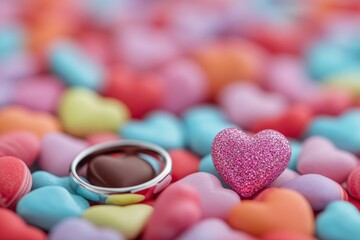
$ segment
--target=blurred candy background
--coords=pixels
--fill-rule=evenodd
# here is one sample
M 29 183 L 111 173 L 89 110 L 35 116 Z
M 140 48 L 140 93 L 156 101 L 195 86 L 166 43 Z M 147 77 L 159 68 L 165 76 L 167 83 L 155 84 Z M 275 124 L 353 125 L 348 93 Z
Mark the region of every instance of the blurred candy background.
M 319 206 L 311 206 L 314 211 L 324 210 L 327 204 L 334 200 L 348 200 L 347 191 L 355 198 L 349 198 L 359 209 L 358 158 L 360 146 L 360 127 L 360 1 L 355 0 L 67 0 L 0 0 L 0 160 L 0 206 L 14 209 L 19 200 L 17 214 L 30 224 L 48 231 L 67 216 L 56 216 L 74 202 L 70 194 L 74 193 L 66 177 L 72 160 L 81 151 L 94 144 L 119 138 L 143 140 L 158 144 L 168 150 L 173 160 L 173 182 L 200 171 L 214 174 L 205 178 L 220 180 L 224 187 L 229 187 L 218 174 L 211 159 L 211 144 L 216 134 L 225 128 L 238 127 L 247 132 L 258 132 L 264 129 L 275 129 L 291 140 L 292 156 L 287 171 L 270 186 L 280 187 L 287 180 L 309 173 L 324 175 L 300 178 L 300 182 L 314 181 L 317 185 L 310 194 L 319 194 L 324 187 L 322 180 L 336 193 L 334 199 L 329 197 Z M 181 232 L 200 219 L 201 214 L 208 217 L 209 213 L 200 209 L 198 193 L 194 190 L 180 189 L 198 208 L 193 222 L 182 219 L 186 227 L 172 233 L 169 239 L 179 237 Z M 330 154 L 320 159 L 311 155 L 312 150 L 302 149 L 302 141 L 316 134 L 326 138 L 318 140 Z M 127 238 L 136 238 L 141 235 L 151 214 L 149 210 L 133 228 L 117 230 Z M 78 217 L 91 205 L 83 198 L 69 213 L 70 217 Z M 172 209 L 181 209 L 182 203 L 172 191 L 159 202 L 175 202 Z M 329 228 L 316 227 L 317 235 L 322 238 L 345 217 L 337 217 Z M 339 150 L 351 155 L 335 159 L 330 165 L 326 161 Z M 171 215 L 174 211 L 155 206 L 155 211 Z M 310 158 L 317 160 L 308 165 L 303 152 L 310 152 Z M 147 232 L 162 232 L 155 229 L 145 231 L 145 239 L 155 239 Z M 214 200 L 207 208 L 214 209 L 222 205 Z M 351 173 L 348 183 L 349 189 L 340 187 Z M 17 162 L 18 174 L 13 174 L 13 162 Z M 228 226 L 213 219 L 209 224 Z M 56 204 L 61 196 L 65 199 L 62 206 Z M 161 229 L 162 225 L 150 220 L 151 224 Z M 11 189 L 1 189 L 14 182 Z M 310 222 L 315 229 L 311 211 Z M 350 229 L 360 229 L 358 223 Z M 355 233 L 351 239 L 356 239 L 360 233 Z M 39 240 L 46 236 L 41 231 Z M 52 209 L 53 202 L 59 209 Z M 225 221 L 226 211 L 221 214 Z
M 95 0 L 60 1 L 44 0 L 1 0 L 0 8 L 0 105 L 17 104 L 36 110 L 55 112 L 58 99 L 66 86 L 78 86 L 94 90 L 104 95 L 120 100 L 128 106 L 133 117 L 138 118 L 155 109 L 163 109 L 176 113 L 181 113 L 190 106 L 207 101 L 219 101 L 228 106 L 220 94 L 226 85 L 236 81 L 249 82 L 252 86 L 282 96 L 284 104 L 300 103 L 308 105 L 316 113 L 338 114 L 350 104 L 356 103 L 360 92 L 359 70 L 360 58 L 360 19 L 359 15 L 360 5 L 359 1 L 324 0 L 304 1 L 258 0 L 254 1 L 236 0 L 153 1 Z M 271 112 L 275 114 L 285 110 L 284 106 Z M 44 102 L 48 94 L 52 98 Z

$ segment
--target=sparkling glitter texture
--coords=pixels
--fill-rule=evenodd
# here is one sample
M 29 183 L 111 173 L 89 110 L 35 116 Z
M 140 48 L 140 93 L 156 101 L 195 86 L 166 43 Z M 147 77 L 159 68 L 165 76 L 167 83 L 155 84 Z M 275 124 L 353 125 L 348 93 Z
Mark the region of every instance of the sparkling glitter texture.
M 252 136 L 248 136 L 247 134 L 236 128 L 229 128 L 220 132 L 215 138 L 212 145 L 212 157 L 215 167 L 225 182 L 242 197 L 251 197 L 265 187 L 270 184 L 284 171 L 287 166 L 291 156 L 291 148 L 289 142 L 283 135 L 276 131 L 272 130 L 264 130 Z

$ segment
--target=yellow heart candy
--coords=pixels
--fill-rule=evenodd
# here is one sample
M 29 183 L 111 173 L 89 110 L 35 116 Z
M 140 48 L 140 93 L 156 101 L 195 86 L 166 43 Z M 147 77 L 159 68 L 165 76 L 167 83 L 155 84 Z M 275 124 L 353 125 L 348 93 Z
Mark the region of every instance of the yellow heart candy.
M 147 223 L 153 211 L 153 207 L 143 204 L 134 204 L 136 205 L 125 206 L 125 207 L 105 205 L 99 205 L 88 208 L 83 214 L 83 218 L 84 218 L 92 222 L 96 225 L 100 227 L 104 227 L 111 228 L 118 231 L 124 235 L 128 239 L 133 239 L 139 236 L 143 229 Z
M 330 87 L 337 89 L 344 89 L 348 91 L 355 97 L 359 97 L 360 95 L 360 73 L 348 72 L 343 74 L 342 74 L 332 77 L 325 81 L 325 84 Z
M 126 105 L 115 99 L 107 99 L 103 98 L 96 93 L 90 90 L 82 88 L 71 88 L 65 92 L 60 102 L 59 109 L 59 115 L 65 130 L 71 134 L 78 136 L 85 136 L 92 133 L 106 131 L 117 131 L 129 118 L 130 113 Z
M 127 205 L 137 203 L 142 201 L 145 199 L 144 195 L 138 194 L 113 194 L 115 195 L 110 195 L 106 200 L 106 204 L 113 205 Z

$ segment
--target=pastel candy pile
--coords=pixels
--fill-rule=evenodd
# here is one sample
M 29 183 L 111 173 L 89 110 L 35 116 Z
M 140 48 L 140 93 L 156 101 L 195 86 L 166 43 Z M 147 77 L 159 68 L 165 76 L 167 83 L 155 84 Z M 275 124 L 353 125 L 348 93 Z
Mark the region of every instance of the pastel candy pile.
M 202 0 L 180 1 L 106 0 L 77 1 L 33 0 L 29 1 L 0 1 L 0 239 L 59 240 L 67 239 L 142 240 L 256 240 L 335 240 L 359 238 L 360 174 L 360 9 L 357 1 L 336 1 Z M 69 174 L 69 168 L 78 154 L 95 145 L 123 139 L 144 141 L 165 148 L 172 160 L 172 173 L 145 194 L 137 192 L 104 196 L 77 184 Z M 77 169 L 80 177 L 86 182 L 98 187 L 131 187 L 149 182 L 160 173 L 164 166 L 152 152 L 126 154 L 117 152 L 90 157 L 88 162 Z
M 48 230 L 50 229 L 62 220 L 71 217 L 80 217 L 83 212 L 89 207 L 89 203 L 84 199 L 80 196 L 71 194 L 63 188 L 59 186 L 47 186 L 35 190 L 31 192 L 24 197 L 20 200 L 17 206 L 16 211 L 21 217 L 31 224 L 44 229 Z

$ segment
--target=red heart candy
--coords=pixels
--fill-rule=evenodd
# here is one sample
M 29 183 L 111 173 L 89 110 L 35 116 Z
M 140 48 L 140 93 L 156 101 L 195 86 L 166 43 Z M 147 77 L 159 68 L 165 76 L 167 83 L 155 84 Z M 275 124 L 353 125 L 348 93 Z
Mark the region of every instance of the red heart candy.
M 169 151 L 170 157 L 171 155 L 173 165 L 172 166 L 172 181 L 175 182 L 189 175 L 198 171 L 199 164 L 200 160 L 197 156 L 186 150 L 178 149 L 174 150 Z
M 121 101 L 127 105 L 131 112 L 133 117 L 138 118 L 143 116 L 150 111 L 160 107 L 162 101 L 164 97 L 165 91 L 165 86 L 156 75 L 146 74 L 148 75 L 137 75 L 129 69 L 117 67 L 112 72 L 103 93 L 106 96 L 115 98 Z
M 32 240 L 44 240 L 46 239 L 46 235 L 40 230 L 36 228 L 28 226 L 20 217 L 10 210 L 6 209 L 0 208 L 0 238 L 2 239 L 13 240 L 21 239 Z
M 278 131 L 288 137 L 294 138 L 298 138 L 302 136 L 308 125 L 311 119 L 312 114 L 309 108 L 303 105 L 298 105 L 289 108 L 289 110 L 282 115 L 274 118 L 264 119 L 255 123 L 252 128 L 252 132 L 258 132 L 267 129 L 272 129 Z
M 176 239 L 176 237 L 199 220 L 200 220 L 201 216 L 200 197 L 197 191 L 192 187 L 185 185 L 176 185 L 168 188 L 159 196 L 154 205 L 154 210 L 144 234 L 143 240 L 165 240 Z

